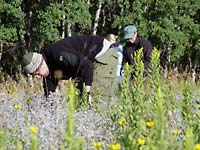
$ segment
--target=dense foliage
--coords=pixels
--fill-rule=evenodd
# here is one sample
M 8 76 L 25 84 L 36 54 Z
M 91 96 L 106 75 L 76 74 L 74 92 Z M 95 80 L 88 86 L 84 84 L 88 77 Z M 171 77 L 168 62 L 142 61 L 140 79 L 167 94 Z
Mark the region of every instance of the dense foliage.
M 16 71 L 20 71 L 20 64 L 21 56 L 28 51 L 40 51 L 46 46 L 58 40 L 67 36 L 83 34 L 96 34 L 104 36 L 109 33 L 120 35 L 122 29 L 125 25 L 132 24 L 137 26 L 140 36 L 147 38 L 152 42 L 155 47 L 159 49 L 162 53 L 161 55 L 162 63 L 173 67 L 189 65 L 195 67 L 199 65 L 200 38 L 200 0 L 181 0 L 177 1 L 171 0 L 166 1 L 162 0 L 117 0 L 113 1 L 109 0 L 81 0 L 77 1 L 69 0 L 48 0 L 44 1 L 36 0 L 1 0 L 0 10 L 1 14 L 0 23 L 0 37 L 1 47 L 0 52 L 2 55 L 0 62 L 0 74 L 7 73 L 12 75 L 16 73 Z

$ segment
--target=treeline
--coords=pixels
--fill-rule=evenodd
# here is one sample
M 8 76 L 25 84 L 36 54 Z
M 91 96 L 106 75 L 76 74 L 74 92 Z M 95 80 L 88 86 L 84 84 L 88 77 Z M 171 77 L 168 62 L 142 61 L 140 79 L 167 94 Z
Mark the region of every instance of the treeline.
M 140 36 L 147 38 L 152 42 L 153 46 L 162 51 L 161 60 L 162 65 L 168 68 L 180 67 L 184 70 L 187 65 L 189 68 L 196 67 L 200 64 L 200 0 L 181 0 L 177 1 L 173 0 L 93 0 L 1 0 L 0 11 L 1 15 L 0 22 L 0 74 L 2 78 L 6 73 L 16 77 L 21 70 L 20 64 L 21 56 L 28 51 L 40 51 L 46 46 L 58 40 L 67 36 L 86 34 L 95 34 L 104 36 L 109 33 L 120 34 L 123 27 L 129 24 L 135 25 L 138 29 Z

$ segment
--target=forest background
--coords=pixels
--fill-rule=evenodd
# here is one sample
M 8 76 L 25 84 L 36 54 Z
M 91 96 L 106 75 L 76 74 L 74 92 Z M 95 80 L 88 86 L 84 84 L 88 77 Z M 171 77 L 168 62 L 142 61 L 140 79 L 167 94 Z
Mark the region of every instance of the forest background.
M 144 0 L 5 0 L 1 0 L 0 11 L 0 81 L 6 80 L 6 76 L 8 75 L 17 80 L 18 78 L 18 74 L 23 71 L 20 64 L 21 58 L 25 53 L 33 51 L 39 52 L 45 47 L 65 37 L 75 35 L 90 34 L 104 36 L 110 33 L 112 33 L 119 36 L 119 41 L 123 44 L 120 38 L 121 30 L 127 25 L 132 24 L 137 27 L 140 36 L 149 39 L 152 43 L 161 53 L 161 63 L 164 68 L 168 70 L 178 68 L 180 72 L 184 71 L 188 72 L 199 67 L 200 63 L 200 0 Z

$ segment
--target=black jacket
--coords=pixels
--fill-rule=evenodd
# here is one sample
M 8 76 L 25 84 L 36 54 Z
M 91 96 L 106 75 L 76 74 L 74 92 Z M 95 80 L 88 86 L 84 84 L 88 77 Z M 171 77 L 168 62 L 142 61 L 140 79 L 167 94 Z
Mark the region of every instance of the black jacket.
M 43 54 L 49 68 L 50 73 L 49 75 L 44 83 L 45 92 L 50 91 L 54 92 L 57 85 L 57 81 L 54 78 L 54 71 L 57 70 L 61 70 L 63 71 L 63 75 L 62 79 L 66 79 L 78 77 L 82 77 L 86 85 L 91 85 L 93 81 L 93 63 L 95 59 L 95 56 L 102 50 L 104 37 L 103 39 L 103 37 L 89 35 L 87 36 L 78 36 L 68 37 L 59 41 L 44 49 Z
M 130 42 L 126 43 L 126 44 L 123 49 L 123 63 L 124 65 L 127 61 L 129 65 L 133 65 L 134 63 L 134 58 L 133 60 L 134 53 L 135 51 L 141 49 L 139 48 L 143 48 L 143 57 L 142 59 L 145 66 L 145 70 L 147 70 L 149 66 L 150 61 L 150 57 L 152 50 L 152 44 L 147 40 L 143 38 L 139 37 L 137 37 L 135 42 L 133 43 Z

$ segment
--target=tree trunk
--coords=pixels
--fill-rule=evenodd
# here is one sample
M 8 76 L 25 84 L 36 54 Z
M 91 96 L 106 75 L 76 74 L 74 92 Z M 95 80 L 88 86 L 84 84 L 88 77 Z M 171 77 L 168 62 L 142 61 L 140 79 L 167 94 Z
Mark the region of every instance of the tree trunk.
M 67 34 L 69 37 L 72 36 L 71 28 L 71 24 L 67 24 Z
M 98 23 L 100 15 L 102 4 L 102 0 L 99 0 L 98 9 L 97 9 L 94 23 L 93 31 L 93 35 L 96 35 L 97 31 Z
M 103 18 L 102 24 L 102 28 L 104 28 L 106 23 L 106 15 L 104 10 L 102 10 Z
M 65 18 L 66 18 L 65 14 L 63 14 L 62 19 L 62 26 L 61 24 L 62 28 L 62 32 L 61 30 L 62 34 L 62 39 L 65 38 Z M 64 5 L 64 0 L 61 1 L 62 5 Z
M 121 16 L 123 14 L 125 9 L 125 5 L 124 4 L 120 12 Z M 118 28 L 118 34 L 120 35 L 122 27 L 122 25 L 119 25 Z M 125 3 L 125 2 L 124 1 L 124 3 Z
M 27 39 L 26 43 L 29 48 L 31 47 L 32 36 L 31 35 L 31 28 L 32 24 L 31 26 L 32 11 L 30 10 L 29 9 L 28 15 L 28 19 L 27 22 L 28 20 L 27 27 L 27 33 L 26 31 L 27 35 Z
M 88 7 L 90 4 L 90 0 L 87 1 Z
M 38 48 L 39 46 L 39 50 L 43 50 L 42 49 L 44 46 L 44 42 L 45 42 L 43 38 L 42 38 L 39 43 Z
M 164 70 L 164 78 L 167 78 L 168 76 L 168 68 L 166 64 L 165 63 Z
M 195 66 L 192 70 L 192 83 L 195 83 L 196 81 L 196 69 L 195 71 L 196 66 L 195 64 Z
M 0 45 L 0 62 L 1 60 L 3 49 L 3 42 L 1 40 Z
M 32 12 L 32 8 L 34 4 L 34 1 L 30 0 L 25 0 L 27 1 L 23 1 L 22 4 L 23 9 L 25 14 L 25 16 L 23 20 L 23 22 L 26 34 L 25 32 L 24 37 L 22 37 L 24 41 L 23 41 L 25 45 L 25 47 L 30 48 L 31 46 L 31 42 L 32 34 L 31 36 L 32 22 L 32 16 L 35 14 Z

